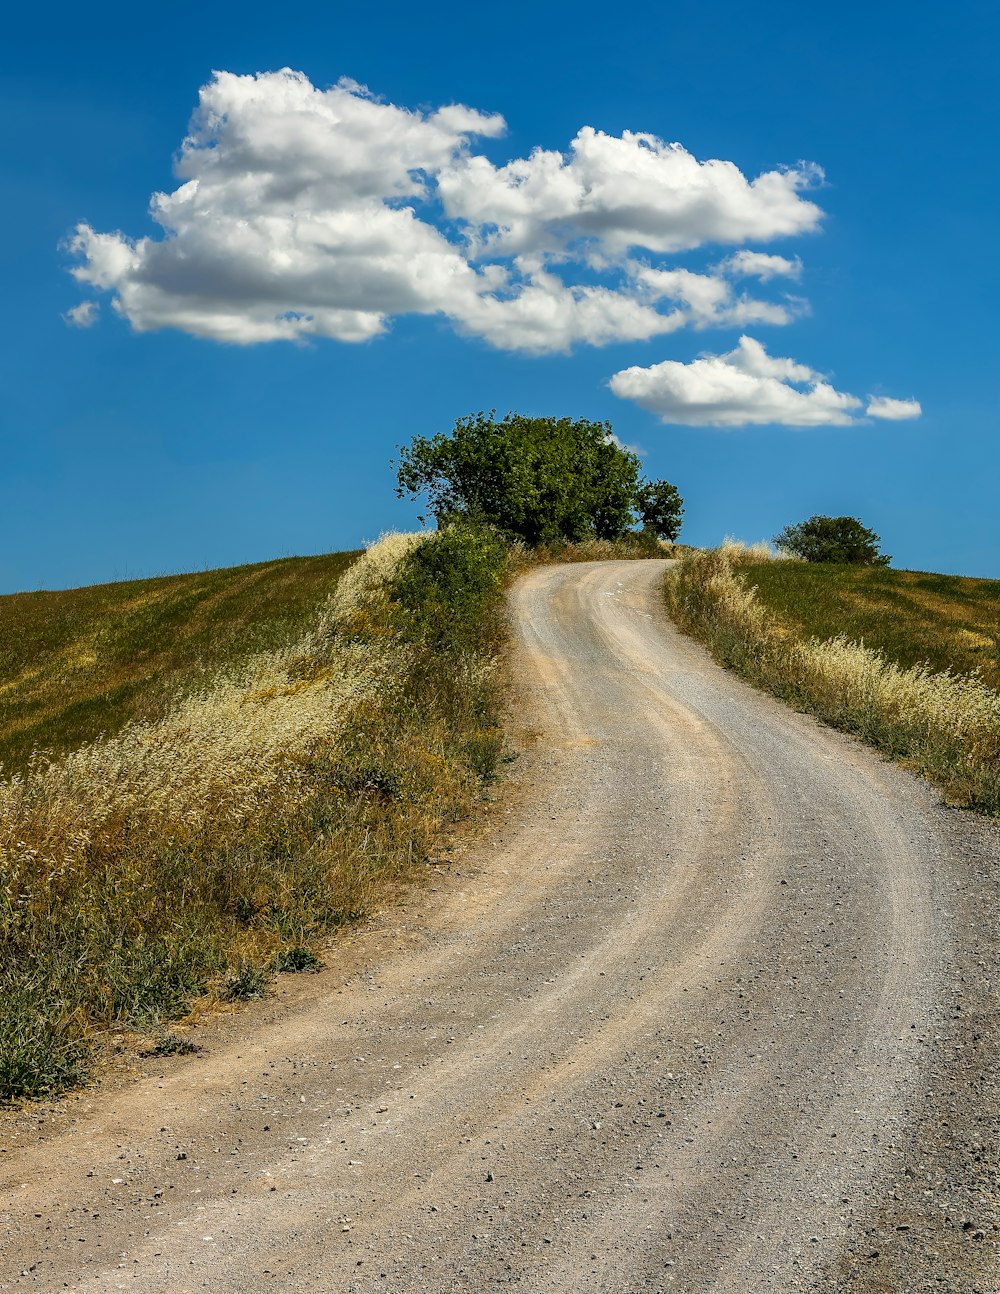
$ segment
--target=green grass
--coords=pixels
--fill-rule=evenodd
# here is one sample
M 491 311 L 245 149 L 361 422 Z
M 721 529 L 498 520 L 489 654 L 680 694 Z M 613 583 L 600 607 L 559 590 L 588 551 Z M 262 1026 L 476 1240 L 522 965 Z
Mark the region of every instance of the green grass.
M 291 558 L 219 570 L 53 592 L 22 593 L 0 597 L 0 764 L 6 774 L 25 770 L 33 751 L 40 748 L 60 754 L 103 735 L 115 734 L 131 720 L 150 721 L 162 716 L 177 692 L 204 684 L 220 671 L 295 638 L 357 553 L 337 553 L 323 556 Z
M 761 607 L 798 636 L 826 639 L 842 636 L 877 650 L 887 659 L 905 668 L 927 663 L 932 671 L 979 675 L 987 685 L 1000 690 L 1000 581 L 880 568 L 787 562 L 741 564 L 740 572 L 744 582 L 755 587 Z

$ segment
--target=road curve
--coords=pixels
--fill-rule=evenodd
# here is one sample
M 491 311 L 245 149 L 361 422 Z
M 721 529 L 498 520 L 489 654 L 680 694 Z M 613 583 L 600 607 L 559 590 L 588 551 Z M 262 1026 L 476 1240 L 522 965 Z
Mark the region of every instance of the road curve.
M 203 1032 L 212 1044 L 204 1056 L 155 1062 L 140 1081 L 0 1125 L 0 1214 L 7 1236 L 0 1259 L 0 1290 L 159 1291 L 438 1292 L 520 1284 L 527 1292 L 601 1292 L 984 1291 L 1000 1287 L 986 1167 L 976 1180 L 978 1214 L 941 1221 L 957 1186 L 934 1189 L 956 1145 L 985 1145 L 997 1112 L 966 1092 L 972 1052 L 956 1041 L 969 931 L 961 879 L 972 858 L 995 878 L 1000 856 L 995 827 L 943 809 L 924 786 L 863 748 L 750 690 L 673 630 L 661 611 L 659 561 L 541 567 L 522 578 L 511 595 L 519 692 L 514 725 L 534 738 L 521 763 L 517 802 L 437 880 L 355 940 L 335 967 Z

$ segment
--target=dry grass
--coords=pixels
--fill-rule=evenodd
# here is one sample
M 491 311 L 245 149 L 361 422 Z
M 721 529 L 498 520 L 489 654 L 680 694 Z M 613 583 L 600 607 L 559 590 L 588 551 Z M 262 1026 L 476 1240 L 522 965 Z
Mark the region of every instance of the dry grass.
M 351 567 L 306 630 L 287 646 L 256 655 L 150 723 L 132 722 L 114 737 L 91 742 L 61 757 L 36 757 L 26 772 L 0 783 L 0 1099 L 37 1096 L 78 1080 L 88 1047 L 98 1031 L 123 1027 L 152 1028 L 183 1015 L 198 995 L 253 996 L 267 986 L 269 968 L 306 963 L 311 943 L 368 909 L 397 874 L 425 854 L 441 825 L 471 807 L 494 771 L 502 743 L 497 723 L 499 606 L 504 553 L 490 552 L 494 576 L 464 608 L 462 645 L 431 643 L 419 607 L 400 594 L 419 553 L 442 541 L 391 535 Z M 433 571 L 419 596 L 435 589 Z
M 566 563 L 596 561 L 671 558 L 679 554 L 680 546 L 668 541 L 651 539 L 641 532 L 637 532 L 622 540 L 589 539 L 577 542 L 567 542 L 530 548 L 517 542 L 512 546 L 513 560 L 520 566 L 554 563 Z
M 705 642 L 720 661 L 790 703 L 856 735 L 935 781 L 951 801 L 993 814 L 1000 814 L 1000 695 L 977 676 L 933 669 L 927 664 L 902 665 L 873 646 L 852 641 L 842 633 L 825 638 L 805 636 L 792 617 L 778 619 L 764 606 L 748 576 L 760 572 L 761 556 L 732 547 L 689 556 L 665 583 L 668 605 L 680 627 Z M 771 583 L 799 578 L 802 565 L 781 563 L 767 573 Z M 898 616 L 892 632 L 906 636 Z

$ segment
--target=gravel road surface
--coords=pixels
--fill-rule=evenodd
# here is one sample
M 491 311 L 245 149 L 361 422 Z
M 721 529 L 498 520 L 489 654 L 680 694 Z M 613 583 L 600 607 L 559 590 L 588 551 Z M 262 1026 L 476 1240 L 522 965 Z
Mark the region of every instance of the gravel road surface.
M 992 1293 L 1000 1289 L 997 1042 L 1000 837 L 995 824 L 943 806 L 930 788 L 861 747 L 745 687 L 670 626 L 660 606 L 661 562 L 542 567 L 522 578 L 511 595 L 519 689 L 512 730 L 524 749 L 511 787 L 480 837 L 458 848 L 393 910 L 340 944 L 325 972 L 283 980 L 277 997 L 198 1027 L 201 1055 L 146 1060 L 142 1074 L 43 1109 L 0 1118 L 0 1290 L 187 1294 L 194 1291 L 439 1292 L 511 1285 L 542 1292 L 769 1294 L 795 1290 Z

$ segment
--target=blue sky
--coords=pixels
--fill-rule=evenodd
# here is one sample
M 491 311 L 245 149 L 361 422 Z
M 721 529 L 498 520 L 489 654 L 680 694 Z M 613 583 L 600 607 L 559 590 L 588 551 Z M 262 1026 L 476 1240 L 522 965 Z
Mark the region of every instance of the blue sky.
M 410 528 L 420 507 L 394 499 L 389 462 L 398 444 L 480 408 L 609 419 L 622 442 L 642 447 L 646 474 L 676 482 L 686 500 L 685 540 L 708 545 L 728 534 L 754 541 L 815 512 L 856 515 L 879 532 L 896 565 L 999 577 L 996 212 L 999 208 L 994 70 L 999 23 L 994 6 L 735 4 L 696 3 L 429 10 L 409 5 L 173 6 L 146 13 L 128 6 L 22 8 L 0 50 L 6 329 L 0 368 L 0 434 L 3 438 L 0 591 L 60 587 L 352 547 L 388 528 Z M 148 209 L 155 192 L 171 194 L 156 223 Z

